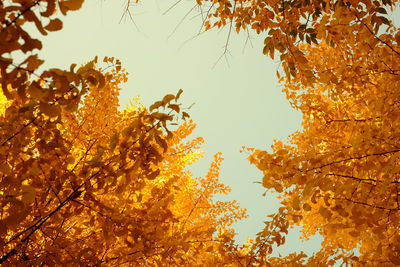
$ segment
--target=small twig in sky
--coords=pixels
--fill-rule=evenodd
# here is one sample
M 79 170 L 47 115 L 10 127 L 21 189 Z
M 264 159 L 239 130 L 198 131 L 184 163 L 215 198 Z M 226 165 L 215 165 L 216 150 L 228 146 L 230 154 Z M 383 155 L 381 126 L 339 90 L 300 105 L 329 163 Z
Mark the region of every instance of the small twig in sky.
M 190 41 L 199 36 L 202 34 L 203 34 L 207 31 L 203 31 L 203 32 L 198 33 L 186 40 L 182 43 L 178 50 L 182 49 L 184 45 L 185 45 Z
M 230 50 L 225 49 L 224 52 L 223 54 L 222 52 L 222 54 L 214 64 L 212 68 L 213 69 L 214 69 L 220 60 L 224 57 L 228 67 L 230 67 L 230 66 L 229 62 L 227 58 L 227 54 L 231 55 L 229 51 Z
M 172 11 L 172 7 L 173 8 L 179 4 L 182 0 L 179 0 L 176 2 L 165 11 L 161 14 L 164 15 L 166 15 L 171 9 Z
M 197 5 L 197 4 L 193 6 L 184 16 L 177 25 L 171 33 L 172 34 L 168 35 L 167 39 L 169 39 L 176 31 L 183 22 L 187 17 L 194 9 Z
M 252 44 L 250 33 L 247 27 L 246 28 L 247 35 L 245 43 L 242 50 L 242 54 L 243 54 L 247 44 L 248 43 L 250 44 L 251 48 L 255 48 L 253 46 L 253 42 Z
M 129 2 L 128 2 L 124 11 L 119 22 L 120 23 L 121 23 L 122 19 L 126 19 L 126 15 L 127 13 L 129 17 L 138 32 L 141 32 L 139 28 L 135 22 L 129 9 L 130 5 Z
M 205 22 L 209 14 L 209 13 L 213 7 L 214 6 L 214 2 L 207 11 L 206 15 L 207 16 L 203 17 L 203 20 L 199 30 L 199 32 L 201 32 L 203 27 L 204 27 Z
M 236 6 L 237 1 L 236 0 L 233 8 L 232 17 L 230 21 L 229 26 L 228 35 L 224 46 L 224 50 L 222 54 L 213 66 L 212 69 L 214 69 L 214 68 L 221 59 L 223 57 L 225 57 L 225 60 L 228 66 L 229 67 L 230 67 L 229 62 L 226 56 L 227 53 L 229 53 L 228 48 L 229 43 L 232 31 L 233 19 L 233 15 L 235 14 Z

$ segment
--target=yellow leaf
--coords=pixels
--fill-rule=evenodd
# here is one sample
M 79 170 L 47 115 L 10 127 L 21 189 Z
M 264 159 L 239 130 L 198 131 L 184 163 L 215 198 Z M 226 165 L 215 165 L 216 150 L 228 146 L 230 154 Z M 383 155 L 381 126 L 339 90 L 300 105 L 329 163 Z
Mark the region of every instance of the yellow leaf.
M 39 104 L 40 109 L 43 113 L 51 118 L 59 116 L 61 111 L 60 107 L 55 105 L 51 105 L 43 102 Z
M 171 101 L 171 100 L 175 99 L 175 96 L 171 94 L 167 94 L 166 97 L 165 95 L 162 101 L 164 105 L 165 105 Z
M 21 185 L 22 193 L 22 199 L 21 199 L 24 204 L 28 204 L 32 203 L 35 199 L 36 193 L 36 191 L 34 187 L 30 185 Z
M 149 110 L 152 111 L 155 109 L 156 109 L 162 106 L 163 102 L 162 104 L 162 101 L 158 101 L 156 102 L 150 106 Z
M 155 138 L 158 144 L 163 148 L 164 152 L 166 152 L 168 148 L 168 144 L 167 143 L 164 139 L 157 135 L 156 134 Z
M 298 196 L 297 196 L 293 199 L 292 204 L 294 209 L 296 210 L 300 210 L 300 200 Z
M 57 18 L 56 18 L 52 20 L 51 20 L 47 26 L 45 26 L 45 29 L 49 31 L 57 31 L 62 29 L 63 24 L 61 20 Z
M 40 86 L 40 85 L 35 82 L 33 82 L 28 88 L 28 92 L 31 96 L 33 98 L 38 100 L 43 101 L 45 97 L 47 94 Z
M 164 113 L 156 112 L 151 114 L 154 118 L 155 118 L 161 121 L 163 121 L 172 120 L 173 118 L 172 116 Z
M 37 55 L 32 55 L 34 56 L 30 56 L 27 60 L 27 65 L 26 69 L 30 71 L 34 71 L 35 70 L 41 65 L 44 63 L 44 60 L 39 59 Z
M 76 10 L 80 9 L 82 5 L 84 0 L 68 0 L 60 2 L 59 1 L 60 7 L 61 5 L 69 10 Z
M 181 90 L 180 88 L 177 94 L 176 93 L 175 99 L 178 100 L 183 92 L 182 88 Z
M 306 211 L 310 211 L 311 210 L 311 206 L 307 203 L 306 202 L 303 206 L 303 209 Z
M 153 172 L 148 175 L 147 177 L 149 180 L 153 180 L 158 177 L 159 173 L 160 175 L 160 170 L 157 170 Z
M 180 112 L 180 108 L 179 105 L 175 104 L 169 104 L 168 107 L 169 108 L 173 109 L 175 112 L 179 113 Z
M 330 210 L 324 207 L 322 205 L 319 209 L 319 213 L 325 218 L 329 220 L 332 216 L 332 213 L 329 211 Z
M 355 231 L 350 231 L 349 234 L 353 237 L 358 237 L 360 233 L 358 232 L 360 231 L 353 230 Z

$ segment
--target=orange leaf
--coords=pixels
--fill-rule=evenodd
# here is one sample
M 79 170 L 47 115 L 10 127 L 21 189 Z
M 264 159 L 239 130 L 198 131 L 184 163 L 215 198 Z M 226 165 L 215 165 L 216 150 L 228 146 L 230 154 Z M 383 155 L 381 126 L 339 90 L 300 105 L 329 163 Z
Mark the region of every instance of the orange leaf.
M 51 31 L 57 31 L 62 29 L 63 24 L 61 20 L 57 18 L 55 19 L 50 21 L 48 25 L 46 26 L 45 27 L 46 30 Z

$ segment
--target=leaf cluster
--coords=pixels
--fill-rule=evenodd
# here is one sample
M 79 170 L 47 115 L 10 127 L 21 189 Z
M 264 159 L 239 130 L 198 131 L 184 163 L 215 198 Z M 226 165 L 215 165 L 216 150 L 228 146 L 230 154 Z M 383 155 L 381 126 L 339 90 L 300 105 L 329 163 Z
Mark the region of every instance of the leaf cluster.
M 212 198 L 217 193 L 227 193 L 228 189 L 218 182 L 218 168 L 222 159 L 218 154 L 205 180 L 197 180 L 185 169 L 202 155 L 197 151 L 203 139 L 185 140 L 195 127 L 181 107 L 179 100 L 182 90 L 175 95 L 167 95 L 148 109 L 140 104 L 132 105 L 121 111 L 117 108 L 120 85 L 127 80 L 127 74 L 118 59 L 106 57 L 99 63 L 97 58 L 79 67 L 75 63 L 67 70 L 53 68 L 38 70 L 43 62 L 35 52 L 42 48 L 41 41 L 31 37 L 27 29 L 31 24 L 43 35 L 62 29 L 62 20 L 57 16 L 80 8 L 83 0 L 13 0 L 0 3 L 0 131 L 0 264 L 11 266 L 56 266 L 60 265 L 83 266 L 134 266 L 138 265 L 157 266 L 166 264 L 175 265 L 202 266 L 210 263 L 235 262 L 238 254 L 229 225 L 245 216 L 245 211 L 233 202 L 214 202 Z M 172 130 L 172 123 L 183 124 Z M 16 57 L 16 52 L 24 55 Z

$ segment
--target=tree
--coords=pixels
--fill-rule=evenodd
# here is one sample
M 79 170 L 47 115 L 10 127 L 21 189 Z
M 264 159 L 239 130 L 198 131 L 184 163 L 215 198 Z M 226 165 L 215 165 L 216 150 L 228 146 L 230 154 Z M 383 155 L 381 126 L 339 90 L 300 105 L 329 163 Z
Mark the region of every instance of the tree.
M 399 264 L 399 236 L 397 230 L 399 226 L 398 151 L 398 101 L 397 87 L 399 82 L 398 73 L 390 70 L 398 69 L 398 57 L 393 55 L 386 46 L 378 46 L 371 50 L 364 50 L 354 46 L 354 54 L 339 48 L 325 47 L 321 46 L 316 48 L 308 47 L 309 55 L 306 60 L 321 74 L 311 86 L 304 86 L 301 77 L 286 80 L 285 90 L 292 104 L 303 112 L 303 131 L 291 135 L 290 144 L 274 143 L 273 152 L 255 151 L 250 160 L 264 172 L 263 186 L 272 188 L 284 194 L 285 218 L 291 224 L 299 224 L 303 226 L 305 237 L 319 232 L 324 237 L 323 248 L 315 257 L 318 262 L 329 262 L 329 256 L 336 254 L 345 261 L 357 264 L 384 265 Z M 357 247 L 361 257 L 353 257 L 351 252 Z
M 266 225 L 265 229 L 259 233 L 254 246 L 256 261 L 265 261 L 275 245 L 283 245 L 288 228 L 294 225 L 301 225 L 305 239 L 317 233 L 324 238 L 322 249 L 309 258 L 307 264 L 331 265 L 339 261 L 352 265 L 389 266 L 400 264 L 400 236 L 398 232 L 400 219 L 399 184 L 399 146 L 398 141 L 399 118 L 398 93 L 399 81 L 400 33 L 387 14 L 393 11 L 398 1 L 226 1 L 212 2 L 207 18 L 204 22 L 205 28 L 228 26 L 237 30 L 251 28 L 258 32 L 266 33 L 264 53 L 274 58 L 275 51 L 279 52 L 285 76 L 281 77 L 286 95 L 292 106 L 303 113 L 302 129 L 290 136 L 288 143 L 275 142 L 271 152 L 258 149 L 248 149 L 253 153 L 248 159 L 264 173 L 262 185 L 281 194 L 282 206 Z M 293 255 L 292 260 L 300 263 L 304 254 Z M 282 263 L 282 259 L 268 259 L 272 262 Z M 198 1 L 203 5 L 208 1 Z
M 25 27 L 31 23 L 43 35 L 62 28 L 62 22 L 57 16 L 58 11 L 65 15 L 69 10 L 79 10 L 83 0 L 56 1 L 52 0 L 19 0 L 0 3 L 0 76 L 2 93 L 0 97 L 0 206 L 0 263 L 10 266 L 99 265 L 159 265 L 164 264 L 201 266 L 212 263 L 235 263 L 245 258 L 245 253 L 233 243 L 233 234 L 230 225 L 245 216 L 245 211 L 232 201 L 213 201 L 214 194 L 226 194 L 230 189 L 218 182 L 221 155 L 217 154 L 205 178 L 195 179 L 186 167 L 202 156 L 197 150 L 202 142 L 201 138 L 185 141 L 195 126 L 178 102 L 182 89 L 175 95 L 169 94 L 148 109 L 137 102 L 120 111 L 118 107 L 118 92 L 127 75 L 119 60 L 106 57 L 101 64 L 97 58 L 77 68 L 73 63 L 68 71 L 52 68 L 39 72 L 39 66 L 44 62 L 32 51 L 41 49 L 41 42 L 30 35 Z M 187 121 L 171 131 L 174 123 L 181 123 L 182 119 Z
M 343 43 L 342 31 L 348 31 L 362 39 L 375 40 L 373 47 L 378 43 L 385 44 L 389 49 L 390 44 L 386 42 L 383 36 L 379 37 L 386 28 L 394 28 L 388 12 L 392 11 L 398 2 L 389 0 L 377 1 L 368 0 L 354 1 L 341 0 L 335 1 L 308 0 L 260 1 L 242 0 L 238 1 L 224 0 L 220 1 L 196 0 L 201 8 L 201 12 L 204 16 L 202 27 L 206 30 L 216 27 L 229 27 L 228 42 L 232 31 L 253 30 L 258 34 L 265 34 L 263 53 L 273 58 L 277 51 L 285 74 L 289 77 L 300 73 L 310 79 L 314 78 L 312 71 L 308 68 L 307 59 L 303 53 L 307 52 L 298 44 L 318 44 L 322 42 L 332 46 L 339 43 Z M 392 52 L 397 53 L 393 48 Z
M 122 111 L 118 110 L 118 91 L 127 74 L 117 59 L 105 58 L 101 64 L 96 59 L 78 68 L 73 63 L 69 70 L 49 69 L 39 72 L 42 62 L 34 51 L 41 49 L 41 41 L 31 37 L 26 26 L 32 24 L 42 34 L 62 29 L 62 22 L 56 14 L 80 9 L 83 0 L 15 0 L 0 3 L 0 75 L 2 94 L 0 98 L 0 196 L 1 208 L 0 223 L 1 263 L 11 265 L 56 265 L 61 263 L 75 265 L 178 265 L 203 266 L 208 264 L 235 266 L 317 265 L 328 266 L 339 262 L 354 265 L 389 266 L 400 264 L 399 167 L 398 122 L 400 34 L 387 15 L 398 2 L 356 1 L 213 1 L 206 9 L 205 28 L 229 26 L 229 30 L 254 29 L 257 33 L 266 32 L 264 53 L 272 57 L 279 52 L 285 76 L 281 77 L 286 95 L 293 107 L 303 112 L 303 128 L 291 136 L 288 143 L 275 142 L 270 152 L 250 148 L 250 161 L 264 173 L 262 185 L 281 194 L 282 205 L 253 241 L 240 246 L 234 245 L 231 223 L 244 217 L 244 213 L 235 202 L 219 202 L 212 199 L 215 194 L 229 192 L 228 188 L 218 183 L 219 168 L 222 158 L 218 153 L 205 178 L 195 179 L 185 168 L 201 156 L 197 151 L 202 139 L 185 141 L 195 126 L 188 120 L 173 130 L 174 124 L 189 118 L 178 101 L 182 92 L 167 95 L 148 109 L 137 102 Z M 300 252 L 283 257 L 271 257 L 274 247 L 285 244 L 285 236 L 292 225 L 301 225 L 305 239 L 317 233 L 323 236 L 322 249 L 309 257 Z M 207 1 L 199 0 L 198 5 L 206 6 Z

